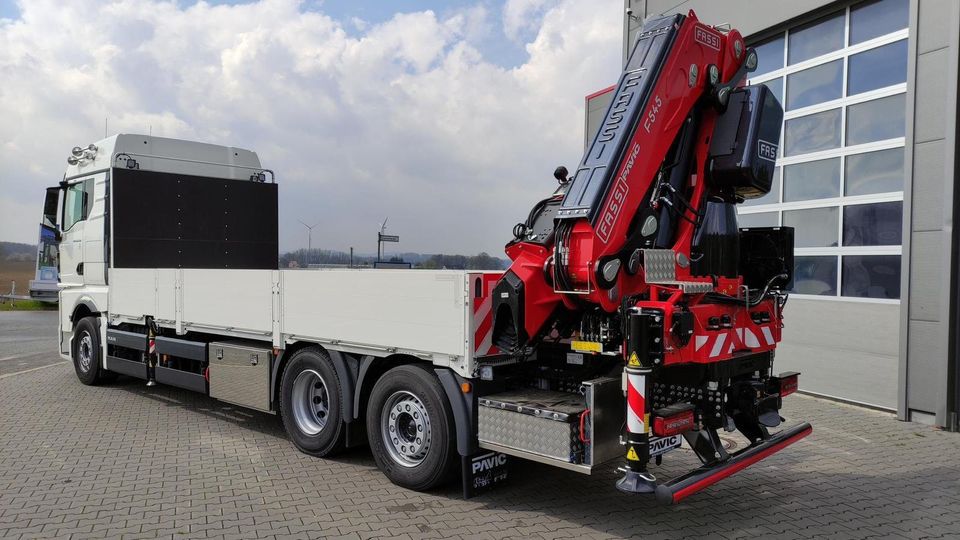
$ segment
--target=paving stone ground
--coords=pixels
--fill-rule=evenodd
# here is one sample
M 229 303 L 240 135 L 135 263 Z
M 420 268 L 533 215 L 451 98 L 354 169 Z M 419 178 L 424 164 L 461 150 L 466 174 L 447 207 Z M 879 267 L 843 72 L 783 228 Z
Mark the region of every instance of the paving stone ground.
M 56 353 L 58 345 L 57 337 L 57 311 L 8 311 L 0 313 L 0 378 L 16 373 L 59 362 L 61 358 Z
M 0 538 L 60 537 L 83 538 L 225 537 L 474 538 L 606 538 L 639 536 L 654 538 L 960 538 L 960 435 L 900 421 L 888 414 L 799 395 L 787 398 L 784 416 L 813 423 L 814 435 L 673 507 L 658 506 L 650 497 L 623 495 L 614 489 L 616 463 L 590 477 L 514 459 L 510 484 L 475 499 L 461 500 L 457 484 L 428 494 L 406 491 L 385 481 L 365 447 L 333 459 L 317 459 L 300 453 L 288 442 L 276 417 L 235 407 L 186 391 L 164 387 L 146 388 L 142 382 L 124 378 L 104 387 L 85 387 L 77 381 L 71 365 L 64 363 L 0 378 Z M 687 449 L 671 453 L 655 473 L 666 479 L 694 466 L 695 459 Z

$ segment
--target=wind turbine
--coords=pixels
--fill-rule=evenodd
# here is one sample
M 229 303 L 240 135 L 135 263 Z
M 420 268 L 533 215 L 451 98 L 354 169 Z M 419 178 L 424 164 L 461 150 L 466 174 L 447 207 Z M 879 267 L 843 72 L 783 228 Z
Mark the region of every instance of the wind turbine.
M 308 258 L 310 257 L 310 253 L 312 249 L 312 229 L 318 225 L 319 225 L 319 222 L 313 225 L 309 225 L 301 220 L 297 220 L 308 229 Z

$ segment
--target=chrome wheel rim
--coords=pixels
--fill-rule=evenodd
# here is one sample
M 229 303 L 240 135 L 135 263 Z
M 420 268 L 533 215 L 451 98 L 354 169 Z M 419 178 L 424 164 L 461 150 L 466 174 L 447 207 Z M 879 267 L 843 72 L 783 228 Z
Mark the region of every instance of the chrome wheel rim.
M 326 383 L 322 376 L 315 370 L 305 370 L 298 375 L 294 381 L 292 392 L 292 410 L 295 423 L 300 431 L 309 435 L 319 434 L 326 426 L 329 416 L 329 395 Z
M 89 332 L 84 331 L 81 336 L 78 348 L 78 365 L 81 371 L 85 373 L 90 371 L 93 360 L 93 350 L 92 337 Z
M 406 391 L 399 391 L 392 394 L 386 401 L 381 414 L 381 432 L 385 445 L 392 460 L 405 467 L 414 467 L 423 462 L 429 450 L 432 436 L 430 417 L 422 401 L 415 395 Z

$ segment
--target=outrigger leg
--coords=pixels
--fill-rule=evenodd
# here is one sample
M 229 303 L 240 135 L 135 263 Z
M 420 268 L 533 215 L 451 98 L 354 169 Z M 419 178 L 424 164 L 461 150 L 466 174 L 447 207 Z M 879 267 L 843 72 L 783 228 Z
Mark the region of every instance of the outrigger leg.
M 631 493 L 653 493 L 656 488 L 656 478 L 646 469 L 649 462 L 650 403 L 646 398 L 650 393 L 650 387 L 653 363 L 650 350 L 646 346 L 651 323 L 660 323 L 661 315 L 657 313 L 645 313 L 635 308 L 629 319 L 629 329 L 627 346 L 628 358 L 625 369 L 627 381 L 627 432 L 626 457 L 623 477 L 616 484 L 617 489 Z
M 617 482 L 616 487 L 621 491 L 633 493 L 653 493 L 656 488 L 656 478 L 646 469 L 649 461 L 649 428 L 647 420 L 649 416 L 646 412 L 645 388 L 650 370 L 636 369 L 627 367 L 627 451 L 624 477 Z

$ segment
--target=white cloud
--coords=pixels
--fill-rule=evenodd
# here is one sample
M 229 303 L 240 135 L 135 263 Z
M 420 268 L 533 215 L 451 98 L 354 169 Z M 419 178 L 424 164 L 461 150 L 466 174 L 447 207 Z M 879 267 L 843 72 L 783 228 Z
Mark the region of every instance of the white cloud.
M 503 9 L 503 24 L 504 34 L 513 41 L 520 41 L 525 34 L 536 31 L 540 24 L 546 8 L 551 0 L 506 0 Z
M 350 21 L 352 25 L 356 30 L 363 31 L 367 29 L 368 23 L 364 20 L 360 18 L 356 17 L 351 17 Z
M 534 26 L 516 25 L 518 37 L 531 30 L 527 62 L 510 70 L 487 61 L 476 45 L 494 23 L 481 5 L 441 17 L 430 11 L 397 15 L 382 24 L 341 23 L 317 12 L 302 12 L 296 0 L 269 0 L 234 6 L 210 6 L 202 2 L 184 9 L 171 2 L 120 0 L 108 4 L 29 0 L 21 4 L 22 19 L 0 23 L 0 187 L 0 239 L 33 242 L 42 202 L 42 188 L 59 180 L 69 148 L 101 138 L 105 117 L 110 119 L 110 131 L 143 132 L 247 147 L 258 152 L 264 165 L 277 171 L 281 195 L 281 248 L 290 249 L 306 243 L 297 219 L 322 222 L 313 235 L 314 246 L 373 252 L 375 223 L 389 214 L 391 232 L 400 235 L 402 250 L 500 253 L 514 223 L 524 217 L 532 204 L 553 189 L 551 171 L 560 162 L 574 168 L 582 150 L 583 96 L 614 81 L 619 71 L 620 25 L 616 1 L 600 9 L 592 0 L 567 0 L 519 11 L 542 10 Z

